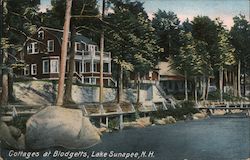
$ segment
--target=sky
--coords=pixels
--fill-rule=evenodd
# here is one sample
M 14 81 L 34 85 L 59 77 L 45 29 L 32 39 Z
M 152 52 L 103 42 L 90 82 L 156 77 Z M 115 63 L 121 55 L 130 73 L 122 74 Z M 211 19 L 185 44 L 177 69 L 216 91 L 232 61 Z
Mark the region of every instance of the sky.
M 159 9 L 167 11 L 172 11 L 177 14 L 178 17 L 181 21 L 182 22 L 186 19 L 192 20 L 194 16 L 200 15 L 204 16 L 208 16 L 212 19 L 214 19 L 218 17 L 222 20 L 229 30 L 233 23 L 233 17 L 237 15 L 241 14 L 245 15 L 247 20 L 249 21 L 250 13 L 250 0 L 139 0 L 143 2 L 144 2 L 144 7 L 150 19 L 154 18 L 154 13 L 156 13 Z M 45 9 L 50 7 L 50 0 L 41 0 L 41 7 L 40 7 L 42 11 L 46 11 L 47 10 Z M 100 1 L 102 0 L 97 0 Z

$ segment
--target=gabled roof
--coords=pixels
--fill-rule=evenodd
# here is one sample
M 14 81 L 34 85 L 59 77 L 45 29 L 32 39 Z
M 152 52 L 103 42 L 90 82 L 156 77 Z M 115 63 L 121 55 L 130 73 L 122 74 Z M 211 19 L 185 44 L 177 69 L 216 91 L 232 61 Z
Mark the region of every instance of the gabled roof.
M 183 77 L 183 75 L 181 74 L 176 70 L 172 67 L 169 61 L 167 62 L 162 62 L 164 61 L 160 62 L 159 62 L 157 66 L 157 68 L 161 69 L 159 70 L 159 74 L 162 76 L 178 76 Z
M 45 27 L 40 27 L 38 30 L 38 31 L 42 29 L 47 31 L 54 35 L 59 39 L 62 40 L 63 34 L 64 31 L 62 30 L 57 29 L 53 28 Z M 78 42 L 83 43 L 96 45 L 97 44 L 90 39 L 86 37 L 79 33 L 76 33 L 75 41 Z M 70 32 L 68 33 L 70 34 Z M 68 36 L 70 37 L 70 35 Z

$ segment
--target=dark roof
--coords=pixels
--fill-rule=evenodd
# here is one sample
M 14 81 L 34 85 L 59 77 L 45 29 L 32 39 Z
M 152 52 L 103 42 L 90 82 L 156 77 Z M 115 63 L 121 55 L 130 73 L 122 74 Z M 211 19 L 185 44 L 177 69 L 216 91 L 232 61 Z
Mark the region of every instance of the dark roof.
M 40 28 L 43 28 L 41 29 L 46 30 L 51 33 L 55 35 L 58 39 L 62 40 L 63 34 L 64 31 L 62 30 L 52 28 L 44 27 L 40 27 L 38 30 L 40 30 Z M 75 39 L 76 42 L 80 42 L 83 43 L 83 42 L 87 44 L 91 44 L 95 45 L 98 44 L 94 42 L 90 39 L 84 36 L 79 33 L 77 33 Z M 70 32 L 68 33 L 70 34 Z M 70 35 L 68 36 L 70 37 Z

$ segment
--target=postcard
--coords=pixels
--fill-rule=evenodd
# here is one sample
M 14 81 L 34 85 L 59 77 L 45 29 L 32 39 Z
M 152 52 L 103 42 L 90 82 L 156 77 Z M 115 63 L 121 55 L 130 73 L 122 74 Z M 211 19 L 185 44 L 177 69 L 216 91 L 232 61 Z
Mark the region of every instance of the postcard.
M 105 160 L 238 160 L 250 160 L 250 22 L 250 0 L 244 0 L 82 0 L 0 0 L 0 60 L 0 160 L 78 160 L 82 159 Z

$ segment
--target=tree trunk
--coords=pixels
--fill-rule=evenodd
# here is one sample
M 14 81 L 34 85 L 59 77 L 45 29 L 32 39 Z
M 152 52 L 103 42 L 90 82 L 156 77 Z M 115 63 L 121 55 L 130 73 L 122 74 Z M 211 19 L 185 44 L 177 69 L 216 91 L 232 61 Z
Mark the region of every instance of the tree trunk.
M 13 90 L 14 80 L 14 75 L 13 70 L 12 68 L 8 75 L 8 100 L 11 102 L 15 102 L 16 100 L 16 98 Z
M 71 16 L 71 12 L 72 0 L 67 0 L 66 5 L 65 19 L 64 24 L 63 40 L 62 41 L 61 52 L 60 69 L 59 77 L 58 88 L 58 95 L 56 103 L 56 105 L 61 106 L 63 105 L 64 86 L 65 72 L 66 65 L 67 49 L 68 40 L 69 32 L 70 20 Z
M 137 76 L 137 104 L 139 104 L 140 100 L 140 74 L 138 71 Z
M 7 49 L 3 49 L 2 52 L 2 67 L 3 65 L 2 72 L 2 87 L 1 102 L 1 106 L 3 106 L 7 105 L 8 101 L 8 71 L 7 64 L 8 56 Z
M 99 99 L 99 103 L 103 103 L 103 62 L 104 46 L 104 30 L 102 27 L 100 42 L 100 86 Z M 105 7 L 105 0 L 103 0 L 102 5 L 102 14 L 101 21 L 104 17 Z
M 205 100 L 207 100 L 209 95 L 210 81 L 210 77 L 208 75 L 207 82 L 207 88 L 206 86 L 207 90 L 206 93 Z
M 187 72 L 185 70 L 185 99 L 187 102 L 188 98 L 188 83 L 187 76 Z
M 3 48 L 2 41 L 3 36 L 5 38 L 7 37 L 6 30 L 6 23 L 5 18 L 6 20 L 6 14 L 8 13 L 3 12 L 4 9 L 7 10 L 6 5 L 7 5 L 5 1 L 1 0 L 0 3 L 1 3 L 0 10 L 0 14 L 1 28 L 0 32 L 1 36 L 0 39 L 0 51 L 2 55 L 1 63 L 2 65 L 2 89 L 0 105 L 3 106 L 7 105 L 8 101 L 8 70 L 7 66 L 8 56 L 7 48 Z
M 206 79 L 205 75 L 203 75 L 202 80 L 202 94 L 201 99 L 205 101 L 206 89 Z
M 104 87 L 103 82 L 103 60 L 104 44 L 104 32 L 103 30 L 101 34 L 100 45 L 100 86 L 99 99 L 99 103 L 103 103 L 103 85 Z
M 244 68 L 244 80 L 243 78 L 244 82 L 243 81 L 244 84 L 243 89 L 243 93 L 245 97 L 246 95 L 246 68 Z
M 239 59 L 238 66 L 238 70 L 237 74 L 238 72 L 237 77 L 237 82 L 238 86 L 237 84 L 238 92 L 238 97 L 241 97 L 241 62 Z
M 221 67 L 219 71 L 219 84 L 220 98 L 221 103 L 223 100 L 223 67 Z
M 223 85 L 228 86 L 228 73 L 227 69 L 224 69 L 224 72 L 225 84 Z
M 119 104 L 122 100 L 123 94 L 123 69 L 120 65 L 119 74 L 119 79 L 118 83 L 119 81 L 118 88 L 118 97 L 117 100 Z
M 194 85 L 195 83 L 194 90 L 195 88 L 194 92 L 195 102 L 197 104 L 198 103 L 198 99 L 197 96 L 198 98 L 197 91 L 197 77 L 195 75 L 194 80 Z
M 76 29 L 74 25 L 72 25 L 71 30 L 71 45 L 70 49 L 69 60 L 68 62 L 69 68 L 67 76 L 65 91 L 64 98 L 64 103 L 74 103 L 73 99 L 72 98 L 72 90 L 73 80 L 75 64 L 75 43 Z
M 232 74 L 233 78 L 233 91 L 235 98 L 237 95 L 237 77 L 236 70 L 234 70 Z

